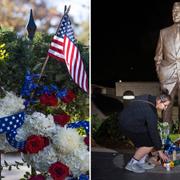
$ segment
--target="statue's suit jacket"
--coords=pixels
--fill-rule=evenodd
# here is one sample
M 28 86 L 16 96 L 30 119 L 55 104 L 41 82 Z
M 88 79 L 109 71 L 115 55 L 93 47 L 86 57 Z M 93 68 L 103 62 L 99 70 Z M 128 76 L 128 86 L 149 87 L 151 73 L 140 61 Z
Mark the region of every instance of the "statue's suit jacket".
M 158 42 L 156 50 L 155 61 L 157 74 L 162 88 L 166 88 L 170 91 L 168 92 L 171 93 L 176 83 L 180 83 L 180 49 L 178 50 L 176 50 L 175 42 L 177 27 L 175 24 L 171 26 L 160 30 L 160 33 Z

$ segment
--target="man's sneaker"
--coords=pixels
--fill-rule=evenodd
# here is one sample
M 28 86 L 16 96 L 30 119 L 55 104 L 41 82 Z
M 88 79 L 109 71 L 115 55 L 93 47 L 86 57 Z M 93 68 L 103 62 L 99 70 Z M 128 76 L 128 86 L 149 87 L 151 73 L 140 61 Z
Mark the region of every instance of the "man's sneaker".
M 137 163 L 132 164 L 128 163 L 125 167 L 125 169 L 136 173 L 144 173 L 145 171 L 145 169 L 143 168 Z
M 143 169 L 148 170 L 152 169 L 156 166 L 155 165 L 147 162 L 143 163 L 139 163 L 139 164 Z

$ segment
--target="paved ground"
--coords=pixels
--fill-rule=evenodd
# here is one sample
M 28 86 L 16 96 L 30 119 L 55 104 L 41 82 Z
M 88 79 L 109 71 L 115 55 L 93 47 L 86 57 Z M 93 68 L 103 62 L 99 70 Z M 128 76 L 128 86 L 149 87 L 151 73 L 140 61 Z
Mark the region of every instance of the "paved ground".
M 97 147 L 99 148 L 93 148 L 92 146 L 91 152 L 92 150 L 91 157 L 91 179 L 94 180 L 136 180 L 134 179 L 143 180 L 156 180 L 160 178 L 163 180 L 175 180 L 180 179 L 180 166 L 177 166 L 170 171 L 169 172 L 164 168 L 160 166 L 158 166 L 152 170 L 150 170 L 144 173 L 140 174 L 130 172 L 124 169 L 125 164 L 128 162 L 134 152 L 127 150 L 122 151 L 118 151 L 118 152 L 114 150 L 103 148 Z
M 18 166 L 21 168 L 19 169 L 18 169 L 14 166 L 12 166 L 12 170 L 10 171 L 9 172 L 8 168 L 4 167 L 4 160 L 9 164 L 15 164 L 15 161 L 22 162 L 23 162 L 21 157 L 20 153 L 16 153 L 10 154 L 9 153 L 4 155 L 3 153 L 1 156 L 1 163 L 3 167 L 2 176 L 3 176 L 5 177 L 1 179 L 4 180 L 18 180 L 22 178 L 23 178 L 23 176 L 27 171 L 30 172 L 30 167 L 29 169 L 26 165 L 22 166 Z

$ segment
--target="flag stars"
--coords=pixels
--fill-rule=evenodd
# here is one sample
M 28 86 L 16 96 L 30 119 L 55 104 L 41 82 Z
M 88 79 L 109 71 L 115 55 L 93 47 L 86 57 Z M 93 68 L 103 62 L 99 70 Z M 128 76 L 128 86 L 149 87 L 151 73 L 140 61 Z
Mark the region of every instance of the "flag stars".
M 7 134 L 7 139 L 10 144 L 11 145 L 15 148 L 22 149 L 24 148 L 25 142 L 20 142 L 16 141 L 15 136 L 16 138 L 17 131 L 16 133 L 16 129 L 22 125 L 24 121 L 24 113 L 19 113 L 13 116 L 8 117 L 5 119 L 4 117 L 4 122 L 3 120 L 0 126 L 0 133 L 4 133 L 3 132 L 7 133 L 6 136 Z

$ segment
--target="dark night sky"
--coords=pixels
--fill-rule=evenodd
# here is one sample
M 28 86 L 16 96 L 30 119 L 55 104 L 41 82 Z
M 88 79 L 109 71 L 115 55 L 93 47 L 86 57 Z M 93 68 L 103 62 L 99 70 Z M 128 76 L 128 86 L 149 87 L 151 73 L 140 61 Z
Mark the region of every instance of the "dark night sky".
M 127 81 L 157 81 L 157 78 L 155 70 L 154 59 L 155 51 L 160 29 L 164 28 L 173 24 L 172 17 L 172 6 L 174 1 L 168 0 L 134 1 L 105 1 L 99 1 L 93 0 L 91 3 L 91 82 L 97 84 L 102 85 L 113 86 L 118 80 Z

